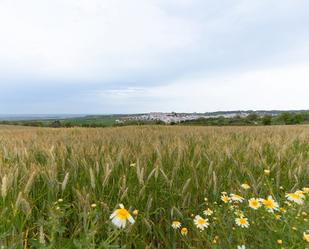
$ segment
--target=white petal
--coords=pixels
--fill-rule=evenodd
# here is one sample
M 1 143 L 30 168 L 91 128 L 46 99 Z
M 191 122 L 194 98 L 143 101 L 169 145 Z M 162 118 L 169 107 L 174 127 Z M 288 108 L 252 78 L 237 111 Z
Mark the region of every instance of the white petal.
M 126 220 L 123 220 L 122 223 L 122 228 L 125 228 L 126 224 Z
M 110 219 L 114 218 L 116 216 L 116 212 L 114 212 L 110 215 Z
M 121 227 L 120 220 L 118 218 L 114 218 L 113 220 L 112 218 L 112 222 L 116 227 L 120 228 Z
M 135 222 L 135 221 L 131 215 L 130 214 L 128 219 L 131 224 L 134 224 Z

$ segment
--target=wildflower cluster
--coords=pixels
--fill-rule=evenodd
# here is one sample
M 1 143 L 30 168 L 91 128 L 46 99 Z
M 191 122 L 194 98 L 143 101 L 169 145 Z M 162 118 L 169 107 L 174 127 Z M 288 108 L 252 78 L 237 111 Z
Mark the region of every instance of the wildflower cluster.
M 298 190 L 294 192 L 289 192 L 284 195 L 285 200 L 282 200 L 282 206 L 280 207 L 279 203 L 273 195 L 269 195 L 264 198 L 254 196 L 246 198 L 240 194 L 234 193 L 221 192 L 221 199 L 223 206 L 227 205 L 228 209 L 234 214 L 234 224 L 241 229 L 247 229 L 250 227 L 250 223 L 255 224 L 254 218 L 263 217 L 267 214 L 276 219 L 281 219 L 282 215 L 287 213 L 289 207 L 295 205 L 303 205 L 305 201 L 306 197 L 309 193 L 309 188 L 303 188 L 302 190 Z M 208 207 L 202 212 L 204 215 L 194 215 L 193 223 L 199 231 L 203 231 L 210 226 L 216 225 L 209 221 L 209 217 L 217 210 L 213 210 Z M 309 242 L 309 236 L 308 229 L 302 233 L 303 241 Z M 173 221 L 171 226 L 175 229 L 180 229 L 182 224 L 178 221 Z M 245 190 L 251 189 L 250 184 L 242 184 L 240 187 Z M 283 245 L 284 242 L 281 238 L 275 241 L 279 245 Z M 261 210 L 261 215 L 253 215 L 257 210 Z M 238 248 L 246 248 L 245 245 L 238 245 L 237 249 Z M 307 216 L 307 212 L 302 212 L 303 216 Z M 267 175 L 270 173 L 266 171 Z M 205 200 L 209 200 L 206 197 Z M 245 192 L 249 195 L 251 194 Z M 187 234 L 187 228 L 186 231 Z
M 172 225 L 172 228 L 176 230 L 179 229 L 180 229 L 180 231 L 181 235 L 186 236 L 188 232 L 188 229 L 186 227 L 182 227 L 182 226 L 181 222 L 175 220 L 174 222 L 173 220 L 171 227 Z

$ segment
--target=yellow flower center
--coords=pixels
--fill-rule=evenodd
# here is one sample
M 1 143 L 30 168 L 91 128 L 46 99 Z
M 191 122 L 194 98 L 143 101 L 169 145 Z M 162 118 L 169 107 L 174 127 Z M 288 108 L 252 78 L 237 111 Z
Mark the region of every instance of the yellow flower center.
M 259 205 L 259 204 L 258 200 L 251 200 L 250 202 L 250 206 L 254 207 L 258 207 Z
M 229 197 L 225 196 L 224 195 L 223 200 L 226 204 L 229 200 Z
M 263 203 L 266 208 L 271 209 L 275 208 L 275 204 L 273 200 L 269 199 L 265 200 L 263 200 Z
M 240 224 L 243 225 L 247 224 L 247 220 L 243 218 L 240 218 L 239 221 Z
M 129 218 L 130 215 L 128 211 L 124 208 L 119 208 L 121 209 L 116 210 L 116 217 L 121 220 L 125 220 Z
M 301 199 L 300 195 L 294 193 L 290 193 L 289 196 L 294 199 L 296 200 L 300 200 Z
M 203 225 L 206 224 L 206 221 L 203 219 L 199 218 L 198 220 L 197 218 L 197 222 L 199 225 Z

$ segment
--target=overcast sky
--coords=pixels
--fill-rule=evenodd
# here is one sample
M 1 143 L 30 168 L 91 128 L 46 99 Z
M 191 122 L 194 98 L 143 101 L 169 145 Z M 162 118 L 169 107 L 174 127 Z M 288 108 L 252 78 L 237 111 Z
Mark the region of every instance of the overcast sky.
M 199 112 L 223 110 L 274 109 L 309 109 L 309 0 L 303 0 L 150 0 L 0 0 L 0 114 L 75 113 L 130 113 L 158 111 Z

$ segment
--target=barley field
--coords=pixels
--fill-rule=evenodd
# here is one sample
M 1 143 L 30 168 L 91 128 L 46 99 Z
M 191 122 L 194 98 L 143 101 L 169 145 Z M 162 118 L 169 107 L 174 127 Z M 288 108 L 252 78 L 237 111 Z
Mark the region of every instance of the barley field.
M 309 126 L 299 126 L 237 127 L 202 127 L 156 126 L 101 128 L 75 128 L 61 129 L 0 126 L 0 171 L 1 185 L 0 218 L 0 248 L 164 248 L 179 249 L 183 248 L 266 249 L 278 248 L 293 249 L 309 248 Z

